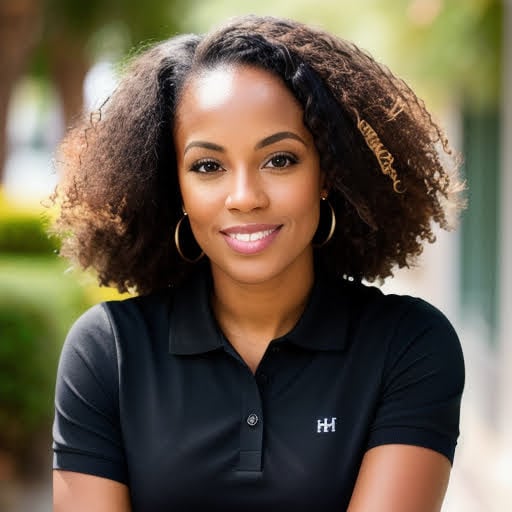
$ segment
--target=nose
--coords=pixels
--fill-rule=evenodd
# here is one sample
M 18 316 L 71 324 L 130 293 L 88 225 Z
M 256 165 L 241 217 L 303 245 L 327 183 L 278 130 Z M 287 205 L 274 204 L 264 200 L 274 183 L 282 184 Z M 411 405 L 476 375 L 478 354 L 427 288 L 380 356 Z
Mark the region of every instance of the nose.
M 225 203 L 227 208 L 233 210 L 238 210 L 243 212 L 247 212 L 255 209 L 268 207 L 269 201 L 269 197 L 265 189 L 264 181 L 259 170 L 240 169 L 232 173 L 229 191 Z

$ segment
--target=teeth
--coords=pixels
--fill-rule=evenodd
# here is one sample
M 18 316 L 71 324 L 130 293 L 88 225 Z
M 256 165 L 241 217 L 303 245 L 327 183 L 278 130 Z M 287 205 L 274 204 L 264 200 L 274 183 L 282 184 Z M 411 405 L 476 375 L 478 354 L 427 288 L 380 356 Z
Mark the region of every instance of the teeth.
M 251 242 L 259 240 L 271 234 L 271 233 L 276 230 L 272 229 L 251 233 L 235 233 L 229 234 L 230 237 L 239 241 L 246 242 Z

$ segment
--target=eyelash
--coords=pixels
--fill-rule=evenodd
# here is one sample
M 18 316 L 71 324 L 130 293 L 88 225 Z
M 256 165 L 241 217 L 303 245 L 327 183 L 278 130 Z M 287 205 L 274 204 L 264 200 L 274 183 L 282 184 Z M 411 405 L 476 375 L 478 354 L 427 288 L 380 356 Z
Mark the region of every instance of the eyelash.
M 216 161 L 211 159 L 201 159 L 196 162 L 191 166 L 190 170 L 194 172 L 205 174 L 214 173 L 214 172 L 218 172 L 221 168 L 220 164 Z M 213 164 L 217 166 L 218 167 L 217 169 L 208 171 L 209 170 L 201 170 L 201 166 L 202 167 L 209 164 Z
M 277 158 L 283 158 L 287 160 L 287 164 L 283 166 L 271 166 L 271 168 L 280 169 L 286 168 L 298 163 L 298 158 L 294 155 L 290 153 L 280 152 L 271 156 L 267 161 L 265 165 L 266 167 L 273 160 Z
M 269 157 L 263 167 L 268 167 L 274 169 L 283 169 L 291 166 L 298 163 L 298 158 L 294 155 L 290 153 L 279 152 Z M 216 161 L 212 159 L 201 159 L 194 163 L 190 168 L 191 171 L 204 174 L 208 174 L 218 172 L 222 169 L 221 165 Z M 269 163 L 278 158 L 283 158 L 287 161 L 286 165 L 280 166 L 273 165 L 269 167 Z M 213 164 L 218 168 L 210 170 L 201 170 L 205 165 Z

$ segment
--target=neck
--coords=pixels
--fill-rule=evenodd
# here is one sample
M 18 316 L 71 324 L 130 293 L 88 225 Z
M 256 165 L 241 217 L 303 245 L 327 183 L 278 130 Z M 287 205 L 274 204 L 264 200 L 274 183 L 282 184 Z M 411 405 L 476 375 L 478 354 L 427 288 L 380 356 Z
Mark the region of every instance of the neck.
M 304 311 L 314 280 L 313 264 L 304 272 L 298 277 L 296 272 L 291 272 L 263 283 L 251 284 L 237 282 L 212 268 L 213 286 L 212 308 L 220 327 L 228 339 L 253 370 L 261 358 L 271 340 L 284 335 L 293 328 Z

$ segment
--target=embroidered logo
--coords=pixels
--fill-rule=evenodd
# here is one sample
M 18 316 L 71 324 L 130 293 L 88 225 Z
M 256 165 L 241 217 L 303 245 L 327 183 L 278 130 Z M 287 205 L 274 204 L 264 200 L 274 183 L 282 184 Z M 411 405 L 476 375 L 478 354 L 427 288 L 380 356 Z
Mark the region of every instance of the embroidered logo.
M 320 433 L 335 432 L 336 428 L 336 417 L 331 417 L 329 422 L 329 418 L 317 419 L 317 433 Z

